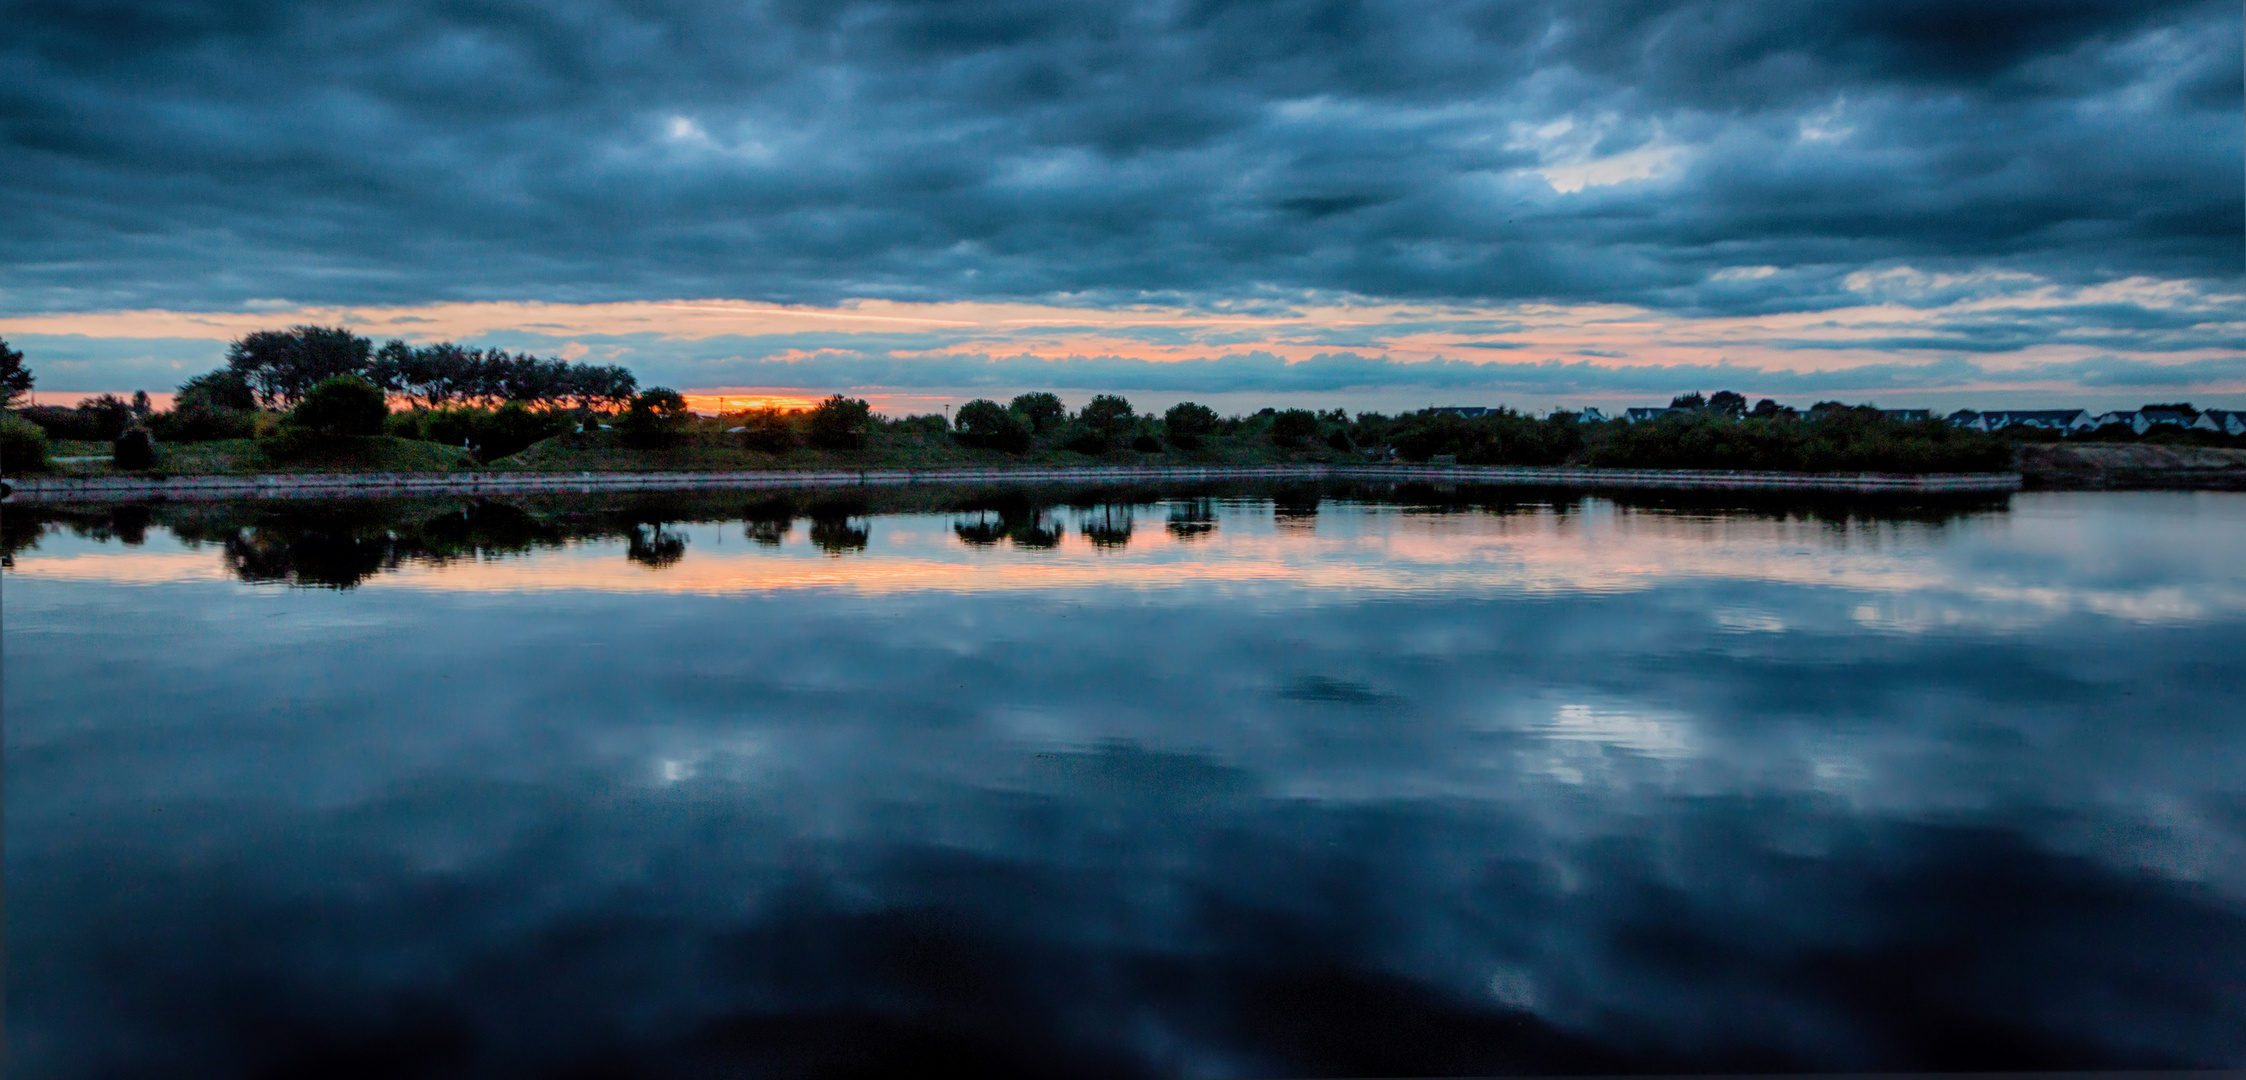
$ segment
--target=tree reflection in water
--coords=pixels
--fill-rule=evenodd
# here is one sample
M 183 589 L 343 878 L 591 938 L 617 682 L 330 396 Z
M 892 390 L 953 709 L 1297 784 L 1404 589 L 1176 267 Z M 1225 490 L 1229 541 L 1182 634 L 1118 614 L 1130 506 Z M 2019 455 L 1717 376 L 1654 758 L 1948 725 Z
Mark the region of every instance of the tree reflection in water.
M 1133 508 L 1127 504 L 1110 504 L 1094 507 L 1079 519 L 1082 534 L 1096 549 L 1118 549 L 1128 545 L 1134 525 Z
M 1170 533 L 1182 541 L 1196 539 L 1214 532 L 1216 528 L 1215 500 L 1206 498 L 1199 498 L 1172 502 L 1166 527 Z
M 1009 496 L 978 501 L 958 508 L 960 512 L 975 513 L 974 520 L 954 520 L 953 531 L 961 541 L 971 547 L 991 547 L 1004 539 L 1019 549 L 1046 550 L 1057 548 L 1065 531 L 1053 519 L 1047 506 L 1023 496 Z
M 811 521 L 809 536 L 812 543 L 826 554 L 838 557 L 847 553 L 862 551 L 868 546 L 870 535 L 869 506 L 861 500 L 827 500 L 811 504 L 808 514 Z
M 1322 500 L 1387 505 L 1409 514 L 1576 514 L 1594 497 L 1628 512 L 1695 517 L 1709 515 L 1817 522 L 1842 535 L 1863 521 L 1937 524 L 2006 509 L 2009 499 L 1999 494 L 1876 496 L 1809 492 L 1659 491 L 1590 493 L 1577 489 L 1383 482 L 1275 485 L 1244 482 L 1165 489 L 1116 487 L 951 489 L 935 486 L 776 494 L 743 504 L 738 492 L 645 493 L 507 499 L 457 498 L 84 505 L 10 505 L 0 517 L 0 553 L 7 565 L 51 531 L 131 546 L 144 544 L 152 527 L 168 530 L 188 547 L 215 546 L 230 573 L 244 581 L 342 590 L 408 564 L 441 566 L 459 560 L 493 560 L 581 542 L 623 540 L 630 561 L 655 570 L 678 564 L 687 539 L 673 524 L 742 521 L 749 540 L 768 549 L 779 546 L 800 516 L 811 520 L 810 540 L 833 557 L 868 549 L 871 517 L 882 512 L 951 512 L 953 533 L 971 548 L 1006 542 L 1025 550 L 1051 550 L 1065 535 L 1055 507 L 1073 508 L 1082 535 L 1097 549 L 1119 549 L 1130 542 L 1136 514 L 1165 508 L 1169 533 L 1188 542 L 1216 530 L 1218 502 L 1268 500 L 1279 527 L 1313 527 Z
M 628 535 L 627 558 L 651 570 L 659 570 L 677 564 L 685 555 L 686 541 L 684 536 L 667 530 L 663 522 L 632 526 Z
M 757 545 L 777 547 L 791 531 L 796 513 L 793 501 L 784 496 L 777 496 L 749 504 L 744 510 L 745 536 Z

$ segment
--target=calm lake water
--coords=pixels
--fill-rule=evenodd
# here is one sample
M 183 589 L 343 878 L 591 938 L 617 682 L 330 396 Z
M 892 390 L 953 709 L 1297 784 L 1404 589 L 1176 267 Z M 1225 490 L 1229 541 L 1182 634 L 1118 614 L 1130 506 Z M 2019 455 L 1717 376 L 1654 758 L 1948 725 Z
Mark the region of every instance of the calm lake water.
M 16 1077 L 881 1075 L 1220 1076 L 2223 1066 L 2246 1065 L 2246 495 L 2054 494 L 1935 504 L 1603 498 L 1562 493 L 1238 487 L 1169 491 L 933 491 L 6 511 L 4 642 L 7 1026 Z

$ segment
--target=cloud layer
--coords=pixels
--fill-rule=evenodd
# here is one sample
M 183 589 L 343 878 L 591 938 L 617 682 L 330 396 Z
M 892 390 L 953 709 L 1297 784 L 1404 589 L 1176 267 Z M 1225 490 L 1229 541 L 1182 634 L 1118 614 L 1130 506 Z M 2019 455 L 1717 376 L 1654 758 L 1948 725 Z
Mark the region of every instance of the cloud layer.
M 557 3 L 9 4 L 0 56 L 0 311 L 239 310 L 248 302 L 419 304 L 463 300 L 615 301 L 714 295 L 823 305 L 866 296 L 922 301 L 1033 299 L 1097 307 L 1130 301 L 1249 312 L 1334 297 L 1467 302 L 1622 302 L 1682 312 L 1769 313 L 1855 304 L 1878 274 L 2025 274 L 2066 285 L 2236 276 L 2242 235 L 2241 18 L 2235 3 L 2091 0 L 1975 2 L 1408 3 L 1374 0 L 737 4 L 563 0 Z

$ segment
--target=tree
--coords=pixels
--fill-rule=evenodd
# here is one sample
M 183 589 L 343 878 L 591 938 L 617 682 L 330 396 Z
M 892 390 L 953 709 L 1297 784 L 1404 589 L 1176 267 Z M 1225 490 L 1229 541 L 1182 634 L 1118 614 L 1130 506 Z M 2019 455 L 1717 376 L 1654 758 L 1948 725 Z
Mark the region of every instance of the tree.
M 388 411 L 386 398 L 381 390 L 363 377 L 353 374 L 330 376 L 308 390 L 285 421 L 288 425 L 326 436 L 371 436 L 381 434 Z
M 1021 413 L 1007 409 L 990 400 L 977 399 L 961 406 L 954 420 L 954 438 L 963 445 L 976 448 L 996 449 L 1012 453 L 1020 453 L 1029 447 L 1032 429 L 1029 422 Z
M 1043 435 L 1054 431 L 1067 420 L 1067 410 L 1065 404 L 1054 394 L 1047 392 L 1033 392 L 1020 395 L 1011 401 L 1010 410 L 1022 418 L 1034 434 Z
M 174 409 L 201 408 L 251 410 L 257 407 L 256 394 L 239 373 L 230 369 L 222 368 L 193 378 L 178 386 Z
M 1282 446 L 1295 446 L 1318 433 L 1320 426 L 1317 415 L 1309 410 L 1299 409 L 1291 409 L 1274 413 L 1271 435 L 1273 443 Z
M 1079 419 L 1096 435 L 1105 440 L 1113 441 L 1128 433 L 1136 421 L 1136 415 L 1127 399 L 1116 395 L 1098 395 L 1079 413 Z
M 1747 409 L 1747 402 L 1743 395 L 1726 390 L 1716 392 L 1708 398 L 1707 407 L 1711 412 L 1733 417 L 1743 416 Z
M 1766 398 L 1758 401 L 1753 408 L 1751 415 L 1761 419 L 1773 419 L 1788 411 L 1772 399 Z
M 807 421 L 807 438 L 814 446 L 834 450 L 862 449 L 866 443 L 867 430 L 870 424 L 870 405 L 862 399 L 849 399 L 838 393 L 823 400 L 810 411 Z
M 0 339 L 0 407 L 14 408 L 18 398 L 25 397 L 30 393 L 35 382 L 34 374 L 24 364 L 24 354 L 10 347 L 4 339 Z
M 1213 409 L 1193 402 L 1181 402 L 1164 413 L 1164 428 L 1172 443 L 1188 449 L 1197 448 L 1201 439 L 1213 433 L 1221 420 Z
M 1674 397 L 1669 407 L 1680 409 L 1700 410 L 1706 407 L 1707 402 L 1701 393 L 1697 391 Z
M 669 388 L 656 387 L 639 394 L 632 399 L 622 423 L 622 435 L 627 444 L 646 448 L 665 447 L 673 444 L 686 426 L 688 413 L 684 397 Z
M 372 343 L 341 327 L 322 327 L 305 325 L 282 331 L 258 331 L 237 340 L 228 347 L 228 366 L 251 385 L 262 403 L 293 405 L 321 381 L 340 375 L 366 376 L 372 366 Z

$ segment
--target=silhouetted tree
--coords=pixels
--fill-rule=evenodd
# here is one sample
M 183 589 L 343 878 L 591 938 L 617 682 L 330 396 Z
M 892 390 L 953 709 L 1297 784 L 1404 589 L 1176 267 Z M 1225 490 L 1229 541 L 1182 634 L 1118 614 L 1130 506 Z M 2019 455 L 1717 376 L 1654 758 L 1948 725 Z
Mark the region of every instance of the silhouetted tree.
M 1201 440 L 1216 431 L 1221 419 L 1214 410 L 1194 402 L 1180 402 L 1164 413 L 1164 429 L 1171 442 L 1186 449 L 1198 448 Z
M 831 450 L 848 450 L 861 449 L 865 446 L 870 414 L 869 402 L 836 394 L 823 400 L 809 412 L 807 419 L 807 438 L 815 446 Z
M 1710 412 L 1736 417 L 1746 414 L 1747 404 L 1744 395 L 1726 390 L 1716 392 L 1707 399 L 1707 407 Z
M 371 365 L 371 342 L 340 327 L 298 326 L 285 331 L 256 331 L 230 344 L 227 365 L 251 386 L 262 403 L 293 405 L 321 381 L 340 375 L 367 375 Z
M 1690 393 L 1674 397 L 1669 407 L 1683 409 L 1699 410 L 1706 407 L 1707 401 L 1700 392 L 1695 391 Z
M 27 397 L 33 389 L 36 377 L 25 364 L 24 354 L 10 347 L 4 339 L 0 339 L 0 407 L 13 408 L 19 398 Z
M 685 428 L 689 414 L 683 396 L 668 388 L 656 387 L 639 394 L 633 398 L 620 429 L 624 441 L 629 445 L 645 448 L 667 447 L 674 443 Z
M 1079 414 L 1079 418 L 1092 433 L 1111 443 L 1129 433 L 1137 419 L 1129 402 L 1121 396 L 1102 394 L 1094 397 Z
M 1292 447 L 1317 434 L 1320 426 L 1316 413 L 1303 409 L 1291 409 L 1275 413 L 1272 420 L 1271 438 L 1275 444 L 1285 447 Z
M 1058 429 L 1067 419 L 1066 405 L 1054 394 L 1047 392 L 1032 392 L 1020 395 L 1013 399 L 1009 410 L 1021 418 L 1030 428 L 1034 434 L 1043 435 Z
M 1000 450 L 1018 454 L 1029 447 L 1032 430 L 1028 421 L 1019 414 L 988 400 L 977 399 L 961 406 L 954 421 L 954 439 L 965 446 Z

